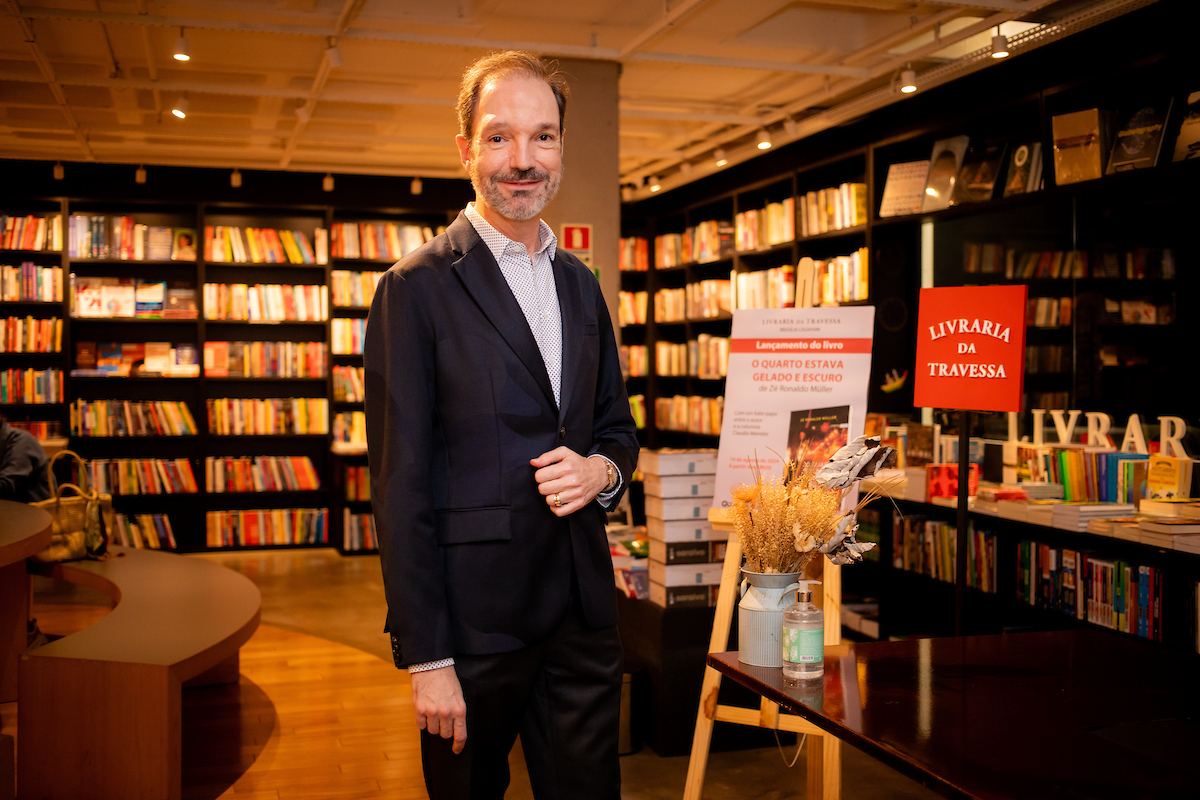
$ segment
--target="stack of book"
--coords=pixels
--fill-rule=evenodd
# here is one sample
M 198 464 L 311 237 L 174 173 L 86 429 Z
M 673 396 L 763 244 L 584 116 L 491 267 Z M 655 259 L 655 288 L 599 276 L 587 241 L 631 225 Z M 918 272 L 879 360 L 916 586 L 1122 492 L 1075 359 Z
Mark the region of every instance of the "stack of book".
M 1051 509 L 1051 526 L 1057 528 L 1071 531 L 1082 532 L 1087 530 L 1089 520 L 1125 516 L 1133 513 L 1136 509 L 1132 504 L 1104 502 L 1100 503 L 1078 502 L 1064 502 L 1053 505 Z
M 715 531 L 707 517 L 713 501 L 717 453 L 714 449 L 680 450 L 643 450 L 639 459 L 646 495 L 647 533 L 650 540 L 650 600 L 663 607 L 699 606 L 714 606 L 722 571 L 727 533 Z

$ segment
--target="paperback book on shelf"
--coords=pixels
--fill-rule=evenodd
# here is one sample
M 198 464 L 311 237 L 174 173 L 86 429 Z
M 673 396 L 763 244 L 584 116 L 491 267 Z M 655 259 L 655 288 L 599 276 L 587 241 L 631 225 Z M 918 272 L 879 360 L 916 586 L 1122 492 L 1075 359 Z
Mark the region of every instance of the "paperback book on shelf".
M 930 168 L 929 160 L 896 163 L 889 166 L 879 213 L 881 218 L 921 213 L 925 187 Z
M 27 261 L 18 266 L 8 265 L 0 265 L 0 301 L 9 302 L 27 301 L 42 302 L 58 302 L 62 300 L 63 284 L 63 273 L 61 267 L 44 267 Z
M 1101 178 L 1104 173 L 1105 159 L 1109 152 L 1109 115 L 1097 107 L 1055 116 L 1051 119 L 1054 153 L 1055 181 L 1058 186 Z
M 1176 140 L 1173 161 L 1181 161 L 1193 159 L 1200 159 L 1200 90 L 1188 95 L 1179 132 Z
M 993 197 L 996 184 L 1000 180 L 1007 148 L 1006 143 L 991 143 L 971 146 L 965 157 L 954 187 L 953 204 L 984 202 L 990 201 Z
M 1042 179 L 1042 147 L 1041 142 L 1020 143 L 1014 147 L 1008 161 L 1008 168 L 1003 193 L 1004 197 L 1034 192 L 1040 190 Z
M 1106 174 L 1152 167 L 1156 165 L 1161 151 L 1172 106 L 1172 99 L 1166 98 L 1156 101 L 1140 104 L 1136 108 L 1123 112 L 1118 119 L 1111 154 L 1108 161 Z
M 969 137 L 963 135 L 935 141 L 930 161 L 929 173 L 924 189 L 921 211 L 925 213 L 945 209 L 951 204 L 957 180 L 969 143 Z

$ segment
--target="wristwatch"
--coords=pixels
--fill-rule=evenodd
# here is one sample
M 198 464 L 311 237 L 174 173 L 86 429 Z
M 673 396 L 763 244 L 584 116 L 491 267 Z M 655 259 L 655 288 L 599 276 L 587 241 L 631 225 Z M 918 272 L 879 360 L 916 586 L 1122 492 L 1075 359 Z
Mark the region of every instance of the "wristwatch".
M 606 473 L 607 477 L 607 483 L 605 491 L 612 491 L 616 486 L 618 481 L 617 476 L 617 472 L 613 464 L 609 461 L 605 460 Z

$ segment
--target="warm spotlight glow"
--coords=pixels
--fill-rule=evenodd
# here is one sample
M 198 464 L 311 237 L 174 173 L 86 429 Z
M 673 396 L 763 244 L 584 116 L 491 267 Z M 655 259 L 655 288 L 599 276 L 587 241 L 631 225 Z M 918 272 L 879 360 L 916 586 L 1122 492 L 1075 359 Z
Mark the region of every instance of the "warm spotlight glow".
M 759 131 L 757 138 L 757 148 L 761 150 L 766 150 L 772 148 L 772 141 L 768 131 L 764 128 Z
M 907 94 L 915 92 L 917 88 L 916 83 L 916 74 L 914 70 L 910 69 L 906 69 L 901 74 L 901 82 L 900 91 Z
M 723 148 L 717 148 L 714 152 L 713 156 L 717 167 L 723 167 L 727 165 L 728 161 L 726 153 Z
M 181 27 L 180 34 L 176 41 L 173 56 L 173 58 L 178 61 L 185 62 L 190 60 L 190 47 L 188 39 L 184 34 L 184 31 Z
M 171 113 L 175 116 L 180 119 L 186 118 L 189 105 L 188 97 L 185 94 L 175 105 L 172 109 Z
M 651 192 L 657 192 L 661 190 L 661 184 L 659 178 L 656 176 L 652 176 L 649 181 L 650 185 L 649 187 Z
M 996 59 L 1006 58 L 1009 55 L 1007 39 L 1004 35 L 998 34 L 992 37 L 992 57 Z

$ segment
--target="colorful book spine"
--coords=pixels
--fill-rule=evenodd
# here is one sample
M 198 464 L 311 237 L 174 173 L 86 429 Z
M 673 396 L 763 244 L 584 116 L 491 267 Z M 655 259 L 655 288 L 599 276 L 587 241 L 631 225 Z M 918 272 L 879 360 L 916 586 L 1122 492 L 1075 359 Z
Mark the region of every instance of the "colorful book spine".
M 324 398 L 212 398 L 206 401 L 208 416 L 208 433 L 216 435 L 275 435 L 298 434 L 324 434 L 328 432 L 328 400 Z
M 65 394 L 62 370 L 52 368 L 43 370 L 27 369 L 11 369 L 0 371 L 0 404 L 52 404 L 64 402 Z
M 182 436 L 199 434 L 199 430 L 187 404 L 182 401 L 144 401 L 88 400 L 79 399 L 73 402 L 70 409 L 70 423 L 71 435 L 87 437 Z
M 378 550 L 378 541 L 374 517 L 369 513 L 354 513 L 347 509 L 343 509 L 343 548 L 348 551 Z
M 334 307 L 355 308 L 365 308 L 371 305 L 378 282 L 384 273 L 371 271 L 365 272 L 357 272 L 342 270 L 332 270 L 330 274 L 330 286 L 332 294 Z
M 208 456 L 205 465 L 205 478 L 208 493 L 272 492 L 285 491 L 315 491 L 321 488 L 320 479 L 310 459 L 305 456 L 214 457 Z
M 18 266 L 8 265 L 0 265 L 0 301 L 11 302 L 61 302 L 63 298 L 63 272 L 61 267 L 44 267 L 27 261 Z
M 286 509 L 266 509 L 211 511 L 206 513 L 206 543 L 208 547 L 218 548 L 223 547 L 317 544 L 328 544 L 328 508 L 290 508 Z

